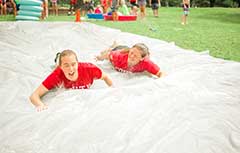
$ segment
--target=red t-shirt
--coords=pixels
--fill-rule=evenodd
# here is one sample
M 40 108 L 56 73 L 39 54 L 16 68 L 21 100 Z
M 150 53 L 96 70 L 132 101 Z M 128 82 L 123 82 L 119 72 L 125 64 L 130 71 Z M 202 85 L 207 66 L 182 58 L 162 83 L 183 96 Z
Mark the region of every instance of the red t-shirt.
M 112 0 L 101 0 L 101 5 L 104 7 L 108 7 L 112 5 Z
M 74 5 L 77 4 L 77 0 L 70 0 L 70 4 Z
M 111 51 L 109 57 L 110 55 L 110 62 L 112 63 L 116 70 L 121 71 L 139 72 L 148 71 L 150 73 L 156 75 L 158 71 L 159 73 L 160 68 L 147 57 L 145 58 L 137 64 L 131 67 L 128 67 L 128 53 L 122 53 L 120 49 L 119 51 Z
M 100 9 L 101 8 L 96 8 L 94 11 L 95 14 L 101 14 L 102 13 Z
M 78 66 L 78 79 L 75 81 L 71 81 L 66 78 L 63 72 L 60 67 L 58 67 L 41 83 L 49 90 L 53 88 L 62 86 L 62 84 L 65 88 L 80 89 L 85 89 L 90 87 L 93 82 L 94 79 L 100 79 L 102 76 L 102 72 L 99 68 L 94 65 L 90 63 L 80 63 L 79 61 Z

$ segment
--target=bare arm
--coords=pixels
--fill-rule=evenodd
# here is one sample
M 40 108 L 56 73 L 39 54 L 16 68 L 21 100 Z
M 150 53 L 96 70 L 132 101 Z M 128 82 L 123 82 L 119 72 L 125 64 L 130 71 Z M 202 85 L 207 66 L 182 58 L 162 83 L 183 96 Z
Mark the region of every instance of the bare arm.
M 108 76 L 104 73 L 102 73 L 102 75 L 101 79 L 105 81 L 105 82 L 108 86 L 112 86 L 113 82 L 112 84 L 112 81 L 109 76 Z
M 99 61 L 105 60 L 109 60 L 109 54 L 111 50 L 111 48 L 109 48 L 105 50 L 100 53 L 100 55 L 96 56 L 96 60 L 101 60 Z
M 37 108 L 37 111 L 41 111 L 48 108 L 47 107 L 47 106 L 42 102 L 40 98 L 46 93 L 48 92 L 48 89 L 44 86 L 42 84 L 31 94 L 30 99 L 31 103 Z
M 158 78 L 166 76 L 167 75 L 163 72 L 159 71 L 156 73 L 156 75 Z

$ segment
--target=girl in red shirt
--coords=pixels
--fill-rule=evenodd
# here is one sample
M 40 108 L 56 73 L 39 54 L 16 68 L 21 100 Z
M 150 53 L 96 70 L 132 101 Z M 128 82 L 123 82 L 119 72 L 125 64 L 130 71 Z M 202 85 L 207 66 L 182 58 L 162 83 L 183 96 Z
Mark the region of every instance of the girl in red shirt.
M 41 101 L 41 99 L 40 98 L 51 89 L 62 86 L 66 88 L 79 89 L 86 89 L 90 87 L 95 79 L 101 79 L 105 81 L 105 82 L 108 86 L 112 86 L 112 80 L 105 74 L 96 66 L 90 63 L 88 63 L 78 62 L 76 54 L 71 50 L 64 50 L 64 51 L 60 53 L 58 66 L 57 67 L 42 83 L 32 94 L 30 97 L 32 104 L 36 106 L 38 112 L 39 111 L 49 108 Z
M 98 60 L 109 60 L 116 70 L 123 72 L 133 72 L 133 73 L 146 71 L 158 77 L 164 76 L 163 75 L 163 74 L 160 70 L 159 66 L 152 62 L 149 57 L 149 52 L 148 48 L 145 44 L 141 43 L 137 43 L 139 44 L 135 44 L 132 48 L 128 48 L 127 46 L 119 46 L 112 48 L 110 48 L 102 52 L 100 52 L 102 53 L 95 58 Z

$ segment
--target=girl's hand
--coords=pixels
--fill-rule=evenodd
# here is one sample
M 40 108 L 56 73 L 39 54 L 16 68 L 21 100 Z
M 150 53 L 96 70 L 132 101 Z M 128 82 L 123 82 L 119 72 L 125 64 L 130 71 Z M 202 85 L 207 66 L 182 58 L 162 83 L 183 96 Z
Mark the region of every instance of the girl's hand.
M 163 77 L 165 77 L 167 74 L 164 72 L 159 71 L 156 75 L 158 78 Z
M 94 60 L 95 58 L 95 61 L 103 61 L 105 59 L 100 55 L 96 56 L 95 56 Z
M 48 106 L 44 104 L 44 105 L 37 106 L 36 108 L 37 112 L 40 112 L 44 110 L 48 109 Z

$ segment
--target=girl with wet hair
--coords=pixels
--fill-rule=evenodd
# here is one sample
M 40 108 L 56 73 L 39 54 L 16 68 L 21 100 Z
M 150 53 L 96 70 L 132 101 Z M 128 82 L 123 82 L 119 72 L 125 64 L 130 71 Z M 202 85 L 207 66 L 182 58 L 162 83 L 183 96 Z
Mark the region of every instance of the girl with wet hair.
M 77 56 L 75 52 L 71 50 L 65 50 L 57 54 L 57 58 L 54 60 L 57 62 L 57 66 L 54 71 L 50 74 L 30 96 L 30 100 L 35 107 L 36 107 L 37 111 L 41 111 L 46 109 L 49 107 L 41 101 L 41 97 L 49 91 L 55 88 L 63 86 L 64 87 L 68 89 L 88 89 L 93 84 L 94 80 L 99 79 L 101 79 L 105 81 L 105 82 L 108 86 L 112 86 L 112 81 L 106 74 L 102 72 L 102 70 L 93 64 L 91 63 L 82 62 L 78 62 Z
M 141 50 L 141 55 L 143 58 L 150 55 L 149 50 L 149 48 L 143 43 L 138 43 L 134 45 L 133 48 L 138 48 L 136 49 Z
M 138 43 L 129 48 L 127 46 L 115 51 L 115 48 L 119 46 L 111 47 L 109 48 L 100 53 L 100 55 L 96 56 L 96 60 L 109 60 L 116 70 L 123 72 L 132 72 L 134 73 L 147 71 L 147 72 L 158 77 L 162 77 L 164 75 L 163 74 L 160 70 L 159 66 L 150 60 L 149 55 L 150 55 L 148 47 L 143 43 Z

